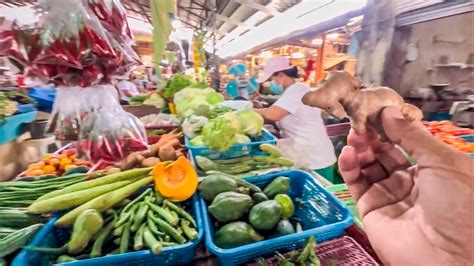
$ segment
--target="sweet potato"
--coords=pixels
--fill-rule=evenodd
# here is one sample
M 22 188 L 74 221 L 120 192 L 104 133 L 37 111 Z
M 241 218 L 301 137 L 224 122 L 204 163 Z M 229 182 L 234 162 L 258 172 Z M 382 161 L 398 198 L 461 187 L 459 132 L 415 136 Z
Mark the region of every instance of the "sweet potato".
M 152 167 L 158 163 L 162 161 L 157 157 L 150 157 L 145 159 L 141 162 L 141 166 L 146 167 Z
M 162 161 L 173 161 L 177 159 L 176 152 L 176 150 L 171 145 L 167 145 L 162 147 L 161 147 L 159 151 L 159 157 L 161 160 Z

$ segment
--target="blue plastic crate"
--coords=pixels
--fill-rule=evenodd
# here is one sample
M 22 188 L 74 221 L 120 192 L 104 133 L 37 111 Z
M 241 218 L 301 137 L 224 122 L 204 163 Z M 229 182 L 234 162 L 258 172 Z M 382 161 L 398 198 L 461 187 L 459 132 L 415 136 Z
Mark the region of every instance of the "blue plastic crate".
M 23 125 L 32 121 L 36 118 L 37 111 L 32 111 L 34 112 L 29 112 L 11 116 L 6 118 L 4 124 L 0 125 L 0 144 L 8 142 L 15 139 L 26 131 L 26 129 Z
M 155 256 L 148 250 L 138 251 L 89 259 L 81 260 L 60 265 L 77 266 L 94 266 L 98 265 L 103 266 L 131 265 L 135 266 L 140 265 L 186 265 L 191 263 L 196 253 L 197 247 L 204 235 L 204 228 L 203 221 L 200 210 L 200 198 L 196 193 L 188 202 L 192 204 L 194 217 L 196 221 L 198 233 L 198 237 L 192 242 L 181 245 L 163 248 L 161 253 Z M 68 230 L 56 228 L 54 224 L 58 217 L 55 217 L 49 221 L 47 225 L 40 230 L 35 236 L 29 245 L 37 247 L 60 247 L 68 238 Z M 50 258 L 34 251 L 28 250 L 22 250 L 13 260 L 11 266 L 22 266 L 37 265 L 41 266 L 52 265 L 49 261 Z
M 34 87 L 28 91 L 29 96 L 37 102 L 37 108 L 41 111 L 47 112 L 51 112 L 55 100 L 56 94 L 56 88 L 54 87 Z
M 470 134 L 468 135 L 464 135 L 458 136 L 467 142 L 474 142 L 474 134 Z
M 205 240 L 207 249 L 212 253 L 216 255 L 219 261 L 220 265 L 237 265 L 254 261 L 256 258 L 274 254 L 275 251 L 286 252 L 303 247 L 308 237 L 314 235 L 319 242 L 337 237 L 342 235 L 345 229 L 353 223 L 353 217 L 350 211 L 343 203 L 330 193 L 316 183 L 312 176 L 305 172 L 292 170 L 255 177 L 246 178 L 246 180 L 263 188 L 275 178 L 281 176 L 285 176 L 290 178 L 290 185 L 289 196 L 294 200 L 298 198 L 302 200 L 303 206 L 295 202 L 295 216 L 301 220 L 304 231 L 238 247 L 229 249 L 224 249 L 215 245 L 214 240 L 214 229 L 213 222 L 207 210 L 207 205 L 204 199 L 201 199 L 201 205 L 205 230 Z
M 252 142 L 243 144 L 236 144 L 232 146 L 229 150 L 225 152 L 221 152 L 217 151 L 211 149 L 206 146 L 200 146 L 198 147 L 189 145 L 189 138 L 185 137 L 185 144 L 186 148 L 190 151 L 191 156 L 201 156 L 206 157 L 210 159 L 227 159 L 249 155 L 254 155 L 265 154 L 260 150 L 259 146 L 262 144 L 276 144 L 277 138 L 268 131 L 264 129 L 261 135 L 257 138 L 252 140 Z

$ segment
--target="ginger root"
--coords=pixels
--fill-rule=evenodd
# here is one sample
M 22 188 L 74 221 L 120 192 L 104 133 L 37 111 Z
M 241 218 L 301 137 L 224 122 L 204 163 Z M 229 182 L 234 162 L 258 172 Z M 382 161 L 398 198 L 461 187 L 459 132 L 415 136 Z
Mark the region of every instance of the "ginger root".
M 349 117 L 351 121 L 351 127 L 358 135 L 367 133 L 367 127 L 375 129 L 383 137 L 385 135 L 380 125 L 379 116 L 384 107 L 393 106 L 399 107 L 405 118 L 411 121 L 420 121 L 423 117 L 421 110 L 411 104 L 405 103 L 403 99 L 397 92 L 390 88 L 386 87 L 370 87 L 366 89 L 360 89 L 362 81 L 354 77 L 345 71 L 334 71 L 329 73 L 327 79 L 320 81 L 316 90 L 308 93 L 303 97 L 302 101 L 306 105 L 323 109 L 338 119 Z

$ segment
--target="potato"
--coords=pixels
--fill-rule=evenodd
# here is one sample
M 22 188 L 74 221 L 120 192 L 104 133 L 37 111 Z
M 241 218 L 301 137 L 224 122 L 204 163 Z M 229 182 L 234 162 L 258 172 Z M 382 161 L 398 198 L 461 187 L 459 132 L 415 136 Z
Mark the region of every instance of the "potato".
M 150 152 L 151 156 L 158 156 L 160 148 L 158 145 L 151 145 L 150 148 Z
M 120 169 L 122 170 L 122 171 L 131 169 L 139 162 L 137 157 L 140 155 L 139 152 L 132 152 L 134 153 L 130 153 L 121 163 Z
M 141 162 L 141 166 L 144 167 L 152 167 L 158 163 L 162 162 L 161 161 L 158 157 L 150 157 L 145 159 Z

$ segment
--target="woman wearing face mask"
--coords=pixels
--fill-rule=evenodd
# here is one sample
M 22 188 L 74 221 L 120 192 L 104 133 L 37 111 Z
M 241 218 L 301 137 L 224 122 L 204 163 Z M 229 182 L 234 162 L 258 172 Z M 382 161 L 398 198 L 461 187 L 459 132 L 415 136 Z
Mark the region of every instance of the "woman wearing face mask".
M 264 74 L 257 82 L 262 83 L 270 79 L 275 85 L 283 90 L 283 94 L 271 107 L 263 109 L 255 109 L 267 120 L 275 122 L 281 131 L 282 140 L 280 140 L 278 145 L 282 148 L 284 155 L 289 157 L 296 161 L 299 165 L 313 169 L 321 175 L 333 181 L 336 159 L 333 145 L 328 136 L 321 115 L 321 109 L 310 107 L 303 104 L 301 100 L 304 95 L 311 90 L 307 85 L 296 81 L 298 77 L 298 72 L 296 67 L 291 66 L 289 61 L 286 57 L 278 56 L 268 60 L 264 67 Z

